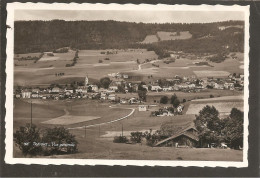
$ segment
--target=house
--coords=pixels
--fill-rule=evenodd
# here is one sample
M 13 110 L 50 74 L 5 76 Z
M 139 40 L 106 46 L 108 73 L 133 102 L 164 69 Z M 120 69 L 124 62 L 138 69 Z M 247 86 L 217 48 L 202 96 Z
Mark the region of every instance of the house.
M 162 88 L 160 86 L 156 85 L 152 85 L 151 87 L 151 91 L 155 91 L 162 90 Z
M 101 93 L 100 98 L 100 99 L 105 100 L 107 99 L 107 97 L 106 93 Z
M 97 92 L 99 91 L 97 90 L 99 90 L 97 85 L 88 85 L 91 86 L 92 90 L 92 91 Z
M 188 125 L 186 126 L 185 126 L 180 129 L 176 130 L 176 132 L 171 136 L 156 143 L 155 146 L 164 146 L 181 147 L 196 147 L 198 143 L 199 139 L 198 135 L 197 131 L 198 132 L 194 125 Z
M 60 92 L 60 88 L 56 87 L 54 87 L 53 89 L 52 87 L 51 93 L 59 93 Z
M 128 79 L 128 75 L 127 74 L 123 74 L 123 77 L 124 79 Z
M 35 89 L 32 89 L 32 93 L 39 93 L 40 91 L 41 90 L 37 88 L 33 88 Z
M 138 109 L 140 110 L 138 111 L 147 111 L 147 105 L 139 105 Z
M 173 89 L 171 86 L 169 87 L 163 87 L 162 90 L 165 91 L 172 91 Z
M 15 96 L 16 98 L 20 98 L 22 96 L 19 94 L 15 94 Z
M 71 93 L 75 93 L 74 92 L 72 88 L 67 88 L 64 90 L 66 93 L 66 95 L 70 95 L 67 93 L 73 94 Z
M 108 100 L 115 101 L 116 99 L 116 98 L 115 94 L 111 94 L 109 95 L 108 96 Z
M 180 113 L 183 111 L 184 105 L 180 104 L 177 108 L 177 112 Z
M 129 99 L 129 103 L 132 104 L 138 103 L 138 99 L 134 98 L 130 98 L 132 99 Z
M 110 85 L 109 88 L 110 90 L 114 91 L 118 90 L 118 86 L 116 85 Z
M 31 96 L 33 98 L 39 98 L 39 94 L 37 93 L 32 93 Z
M 23 91 L 22 92 L 22 98 L 31 98 L 31 92 L 27 90 Z

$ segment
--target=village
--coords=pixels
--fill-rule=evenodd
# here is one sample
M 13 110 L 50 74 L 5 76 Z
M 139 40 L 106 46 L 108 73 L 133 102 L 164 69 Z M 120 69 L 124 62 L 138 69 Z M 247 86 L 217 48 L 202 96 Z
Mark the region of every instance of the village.
M 194 76 L 176 76 L 172 78 L 168 79 L 151 80 L 147 83 L 139 81 L 127 81 L 131 77 L 126 74 L 114 73 L 108 75 L 109 85 L 105 88 L 92 84 L 88 83 L 88 77 L 85 78 L 85 82 L 72 82 L 72 84 L 60 85 L 58 84 L 47 87 L 17 87 L 14 91 L 14 98 L 21 98 L 44 99 L 42 100 L 49 99 L 59 100 L 66 99 L 99 99 L 103 101 L 107 101 L 124 104 L 128 103 L 131 104 L 141 103 L 140 98 L 134 97 L 129 97 L 128 93 L 137 93 L 140 86 L 148 92 L 151 93 L 155 92 L 158 93 L 171 92 L 178 91 L 187 92 L 191 93 L 192 92 L 196 93 L 206 89 L 229 90 L 235 90 L 242 91 L 244 84 L 244 75 L 240 75 L 232 74 L 225 78 L 216 78 L 210 77 L 203 79 L 199 79 Z M 122 93 L 120 98 L 117 93 Z M 158 103 L 157 99 L 154 103 Z

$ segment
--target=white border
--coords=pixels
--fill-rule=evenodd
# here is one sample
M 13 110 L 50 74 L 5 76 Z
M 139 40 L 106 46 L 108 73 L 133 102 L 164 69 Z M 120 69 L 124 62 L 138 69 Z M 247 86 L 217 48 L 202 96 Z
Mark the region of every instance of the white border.
M 215 5 L 201 5 L 197 6 L 191 5 L 165 5 L 161 4 L 155 5 L 142 4 L 138 5 L 128 4 L 123 5 L 117 4 L 89 4 L 87 3 L 83 4 L 69 3 L 71 4 L 57 3 L 50 4 L 42 3 L 7 3 L 7 24 L 14 28 L 14 11 L 19 9 L 42 10 L 83 10 L 142 10 L 159 11 L 163 10 L 186 11 L 231 11 L 242 11 L 245 15 L 245 40 L 244 63 L 244 76 L 245 74 L 244 83 L 245 87 L 244 94 L 244 139 L 243 162 L 215 161 L 182 161 L 148 160 L 112 160 L 90 159 L 60 159 L 52 158 L 54 159 L 40 158 L 13 158 L 13 79 L 13 70 L 14 30 L 9 28 L 7 31 L 7 46 L 6 51 L 7 55 L 6 66 L 6 71 L 7 75 L 6 82 L 6 115 L 5 119 L 6 125 L 6 137 L 5 141 L 6 145 L 5 151 L 6 149 L 5 162 L 8 164 L 40 164 L 45 165 L 52 164 L 59 165 L 63 164 L 70 165 L 119 165 L 124 166 L 128 165 L 141 166 L 181 166 L 186 167 L 190 166 L 205 167 L 248 167 L 248 116 L 249 107 L 248 103 L 249 93 L 249 83 L 248 79 L 249 75 L 249 6 L 241 6 L 235 5 L 231 6 Z

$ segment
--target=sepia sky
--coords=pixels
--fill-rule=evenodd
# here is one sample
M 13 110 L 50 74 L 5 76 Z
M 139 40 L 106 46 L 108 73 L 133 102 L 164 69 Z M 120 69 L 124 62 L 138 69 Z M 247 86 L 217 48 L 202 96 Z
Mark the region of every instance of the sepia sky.
M 80 20 L 94 21 L 95 20 L 108 20 L 123 21 L 132 22 L 155 23 L 204 23 L 221 21 L 234 20 L 244 20 L 244 13 L 236 11 L 229 12 L 225 11 L 132 11 L 98 10 L 79 10 L 75 11 L 69 10 L 15 10 L 15 20 L 48 20 L 59 19 L 71 21 Z

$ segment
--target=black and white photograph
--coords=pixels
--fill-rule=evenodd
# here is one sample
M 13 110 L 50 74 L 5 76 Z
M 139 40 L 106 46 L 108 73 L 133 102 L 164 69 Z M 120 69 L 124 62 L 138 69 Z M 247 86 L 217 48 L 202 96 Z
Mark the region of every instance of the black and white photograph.
M 6 151 L 5 162 L 12 164 L 74 164 L 83 165 L 196 166 L 246 167 L 248 163 L 248 102 L 249 92 L 248 88 L 249 66 L 249 6 L 202 5 L 198 6 L 186 5 L 163 5 L 75 4 L 11 3 L 7 5 L 7 52 L 6 71 L 7 75 L 6 86 Z

